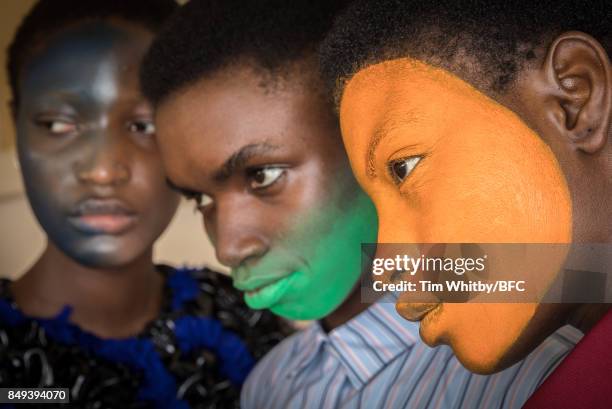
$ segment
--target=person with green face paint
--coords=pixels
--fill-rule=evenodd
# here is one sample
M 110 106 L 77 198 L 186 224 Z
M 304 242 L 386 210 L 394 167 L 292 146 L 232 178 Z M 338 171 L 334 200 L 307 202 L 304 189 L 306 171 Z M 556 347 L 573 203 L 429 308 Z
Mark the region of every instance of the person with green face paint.
M 266 309 L 291 320 L 318 320 L 293 336 L 267 354 L 248 378 L 241 395 L 241 408 L 400 407 L 456 407 L 519 407 L 543 378 L 547 368 L 555 364 L 567 351 L 567 344 L 557 338 L 549 341 L 525 362 L 489 378 L 465 371 L 447 347 L 431 349 L 418 340 L 418 326 L 402 319 L 394 310 L 394 296 L 387 296 L 370 305 L 360 301 L 361 243 L 375 243 L 378 223 L 374 206 L 355 181 L 341 139 L 338 120 L 319 76 L 316 49 L 341 7 L 341 2 L 265 0 L 259 2 L 192 0 L 179 11 L 151 47 L 140 74 L 144 92 L 156 108 L 157 138 L 170 185 L 194 201 L 220 261 L 230 267 L 235 287 L 243 291 L 251 308 Z M 473 400 L 462 402 L 461 395 Z
M 360 243 L 374 243 L 377 235 L 377 216 L 373 204 L 359 187 L 353 175 L 340 138 L 339 125 L 318 78 L 315 49 L 342 3 L 337 2 L 315 7 L 304 5 L 302 10 L 289 10 L 279 2 L 247 7 L 229 2 L 201 1 L 190 4 L 152 47 L 143 64 L 142 81 L 145 93 L 155 105 L 157 136 L 170 186 L 196 202 L 196 208 L 202 213 L 206 229 L 216 249 L 218 259 L 230 268 L 235 287 L 244 292 L 244 299 L 251 308 L 268 309 L 290 320 L 322 320 L 328 329 L 334 328 L 368 306 L 360 303 L 358 285 L 362 273 Z M 283 19 L 283 25 L 299 24 L 308 29 L 302 33 L 293 33 L 294 39 L 273 39 L 275 32 L 269 31 Z M 185 50 L 193 61 L 184 61 L 185 72 L 163 71 L 169 66 L 162 60 L 177 61 L 175 50 Z M 250 17 L 238 15 L 234 7 L 248 10 L 260 20 L 247 23 Z M 193 24 L 180 21 L 190 14 L 200 16 Z M 286 55 L 280 54 L 279 41 L 285 42 Z M 187 39 L 199 42 L 188 46 Z

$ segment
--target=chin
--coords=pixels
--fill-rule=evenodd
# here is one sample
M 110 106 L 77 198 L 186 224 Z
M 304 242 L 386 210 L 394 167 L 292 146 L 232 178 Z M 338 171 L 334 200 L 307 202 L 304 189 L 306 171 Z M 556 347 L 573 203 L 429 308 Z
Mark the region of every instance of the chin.
M 467 351 L 457 350 L 451 346 L 457 358 L 465 368 L 474 373 L 483 375 L 487 375 L 495 373 L 505 369 L 504 365 L 501 364 L 501 359 L 494 357 L 487 357 L 473 353 L 478 351 Z
M 428 315 L 421 321 L 419 331 L 421 339 L 430 347 L 435 347 L 443 344 L 448 345 L 464 367 L 474 373 L 486 375 L 498 372 L 506 368 L 512 364 L 508 347 L 512 345 L 510 338 L 497 334 L 493 335 L 491 331 L 479 331 L 475 330 L 476 325 L 459 328 L 445 325 L 446 321 L 444 316 L 437 317 Z
M 80 264 L 90 268 L 109 269 L 122 267 L 130 263 L 135 258 L 116 254 L 117 253 L 108 254 L 101 252 L 95 252 L 91 253 L 83 253 L 75 254 L 72 258 Z
M 450 337 L 434 325 L 421 321 L 419 328 L 419 333 L 421 338 L 424 343 L 431 347 L 435 347 L 441 345 L 446 345 L 450 347 L 457 358 L 465 368 L 472 372 L 485 375 L 493 373 L 498 371 L 499 362 L 497 358 L 481 351 L 473 345 L 467 345 L 462 342 L 456 342 L 456 338 L 451 335 Z
M 419 324 L 419 334 L 421 338 L 424 343 L 431 347 L 435 347 L 441 344 L 448 344 L 443 338 L 440 332 L 435 328 L 434 328 L 426 322 L 421 321 Z
M 516 362 L 511 360 L 507 349 L 491 342 L 486 350 L 471 344 L 459 341 L 451 337 L 450 342 L 445 342 L 450 346 L 457 358 L 465 368 L 474 373 L 485 375 L 496 373 L 502 371 Z
M 63 249 L 68 256 L 80 264 L 90 268 L 110 269 L 122 267 L 131 263 L 137 259 L 141 254 L 131 249 L 129 245 L 125 244 L 121 245 L 114 240 L 110 241 L 96 240 L 94 242 L 82 243 L 80 245 L 67 249 Z

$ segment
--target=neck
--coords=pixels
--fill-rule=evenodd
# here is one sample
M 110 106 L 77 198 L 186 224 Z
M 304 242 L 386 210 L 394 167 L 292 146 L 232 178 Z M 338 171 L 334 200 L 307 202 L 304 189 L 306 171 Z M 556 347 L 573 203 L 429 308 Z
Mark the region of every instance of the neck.
M 140 332 L 146 324 L 158 314 L 161 303 L 163 288 L 163 281 L 161 275 L 155 273 L 151 250 L 127 265 L 110 268 L 93 268 L 81 265 L 67 256 L 50 242 L 43 254 L 34 266 L 12 286 L 17 303 L 25 314 L 37 317 L 53 317 L 65 306 L 69 304 L 73 309 L 71 321 L 84 329 L 104 337 L 126 337 Z
M 568 319 L 568 324 L 572 325 L 580 330 L 585 334 L 590 331 L 601 318 L 612 308 L 612 304 L 581 304 L 571 313 Z
M 368 308 L 371 304 L 367 303 L 361 302 L 359 280 L 358 282 L 350 294 L 337 309 L 321 320 L 321 325 L 326 332 L 330 332 L 335 328 L 342 325 Z

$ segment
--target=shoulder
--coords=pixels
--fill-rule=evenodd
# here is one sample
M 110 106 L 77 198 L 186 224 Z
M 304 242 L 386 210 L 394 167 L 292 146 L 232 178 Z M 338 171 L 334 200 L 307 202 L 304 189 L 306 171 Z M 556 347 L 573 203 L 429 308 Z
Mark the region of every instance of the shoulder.
M 164 265 L 159 265 L 158 270 L 166 277 L 166 295 L 171 310 L 182 310 L 187 313 L 202 316 L 217 315 L 219 304 L 235 304 L 238 299 L 238 293 L 233 289 L 231 278 L 224 274 L 205 268 L 199 268 L 183 267 L 177 268 Z
M 309 341 L 312 336 L 310 328 L 299 331 L 286 338 L 279 343 L 263 357 L 255 367 L 254 372 L 260 373 L 277 371 L 287 369 L 293 361 L 300 359 L 300 350 L 303 345 L 311 343 Z
M 20 311 L 15 303 L 13 295 L 10 286 L 11 281 L 7 279 L 0 279 L 0 323 L 2 324 L 0 327 L 5 326 L 14 326 L 24 324 L 29 318 Z
M 511 382 L 509 386 L 507 402 L 509 404 L 503 407 L 514 407 L 518 403 L 523 404 L 527 399 L 557 367 L 572 350 L 582 337 L 582 333 L 577 329 L 569 325 L 566 325 L 555 332 L 548 337 L 542 342 L 523 360 L 495 376 L 506 379 Z
M 312 337 L 311 328 L 301 330 L 286 338 L 272 349 L 257 363 L 255 367 L 250 373 L 246 380 L 241 393 L 241 401 L 244 407 L 259 407 L 255 404 L 266 397 L 262 395 L 267 389 L 262 386 L 275 384 L 278 379 L 283 379 L 295 366 L 302 357 L 302 346 L 307 345 Z
M 555 332 L 550 336 L 542 343 L 545 345 L 549 345 L 555 347 L 561 351 L 566 351 L 572 349 L 582 338 L 584 334 L 576 328 L 570 325 L 565 325 L 567 326 L 562 327 Z
M 216 318 L 224 328 L 233 332 L 246 342 L 249 349 L 256 359 L 260 358 L 279 342 L 294 331 L 288 322 L 266 310 L 251 310 L 243 300 L 243 294 L 233 287 L 232 279 L 225 274 L 206 268 L 175 268 L 164 266 L 162 271 L 167 275 L 167 286 L 171 294 L 169 298 L 173 310 L 181 310 L 185 314 L 197 316 L 208 316 Z
M 0 279 L 0 299 L 10 299 L 12 298 L 10 289 L 10 285 L 11 281 L 9 279 L 1 278 Z
M 534 363 L 533 375 L 537 380 L 536 386 L 541 384 L 556 368 L 561 362 L 574 348 L 583 336 L 582 332 L 570 325 L 566 325 L 556 331 L 548 337 L 529 354 L 527 360 Z M 538 365 L 542 370 L 537 371 Z

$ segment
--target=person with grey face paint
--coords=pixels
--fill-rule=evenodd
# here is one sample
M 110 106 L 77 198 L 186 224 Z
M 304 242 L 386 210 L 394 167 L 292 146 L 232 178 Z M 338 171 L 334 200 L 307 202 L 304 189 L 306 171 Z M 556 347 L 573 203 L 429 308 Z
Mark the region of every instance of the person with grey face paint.
M 167 186 L 158 153 L 151 108 L 140 92 L 138 77 L 139 64 L 163 21 L 177 7 L 172 0 L 114 1 L 39 0 L 22 23 L 8 52 L 18 153 L 26 189 L 33 210 L 49 241 L 37 262 L 16 282 L 0 281 L 0 387 L 69 387 L 71 403 L 79 407 L 120 408 L 165 408 L 236 407 L 240 386 L 256 359 L 265 353 L 283 334 L 283 324 L 269 313 L 251 311 L 244 305 L 226 277 L 206 269 L 182 269 L 153 265 L 151 247 L 172 219 L 180 198 Z

